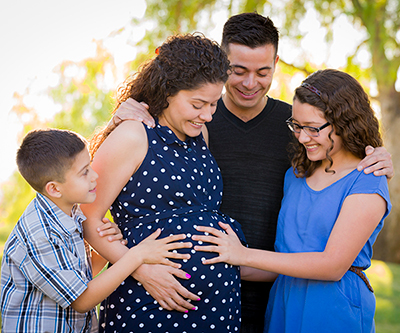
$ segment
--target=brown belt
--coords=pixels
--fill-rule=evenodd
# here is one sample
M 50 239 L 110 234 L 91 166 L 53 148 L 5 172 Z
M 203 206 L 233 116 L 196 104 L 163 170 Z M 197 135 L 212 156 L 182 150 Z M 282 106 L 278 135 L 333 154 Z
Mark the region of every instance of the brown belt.
M 375 292 L 374 291 L 368 280 L 364 274 L 362 273 L 363 269 L 364 268 L 353 266 L 351 266 L 348 270 L 358 275 L 364 282 L 368 288 L 371 292 Z

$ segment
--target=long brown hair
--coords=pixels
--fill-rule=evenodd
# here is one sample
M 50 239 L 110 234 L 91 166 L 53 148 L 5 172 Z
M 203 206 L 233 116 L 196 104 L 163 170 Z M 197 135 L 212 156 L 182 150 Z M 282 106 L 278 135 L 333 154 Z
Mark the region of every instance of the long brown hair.
M 302 85 L 295 90 L 294 100 L 311 105 L 322 111 L 327 122 L 332 125 L 332 129 L 329 135 L 332 144 L 326 155 L 327 158 L 330 162 L 330 166 L 325 170 L 329 172 L 333 162 L 329 154 L 333 147 L 334 143 L 331 137 L 333 132 L 342 139 L 344 148 L 355 156 L 361 159 L 365 158 L 365 148 L 368 144 L 374 147 L 382 146 L 383 142 L 379 129 L 379 122 L 375 115 L 370 103 L 368 96 L 363 89 L 359 82 L 350 75 L 344 72 L 332 69 L 327 69 L 318 71 L 312 74 L 304 80 Z M 311 176 L 316 169 L 321 165 L 322 161 L 310 161 L 307 157 L 305 147 L 296 140 L 292 144 L 293 154 L 292 165 L 298 177 Z
M 154 117 L 158 117 L 168 106 L 168 98 L 176 95 L 180 90 L 194 90 L 207 83 L 225 83 L 228 78 L 229 62 L 225 52 L 221 50 L 217 43 L 197 33 L 197 34 L 174 35 L 168 38 L 157 50 L 157 56 L 141 65 L 138 72 L 126 79 L 117 92 L 117 103 L 113 113 L 117 110 L 121 103 L 125 101 L 129 98 L 132 98 L 139 102 L 144 102 L 149 105 L 149 113 Z M 93 155 L 108 135 L 114 130 L 116 126 L 111 126 L 108 128 L 104 128 L 92 138 L 90 148 L 91 154 Z

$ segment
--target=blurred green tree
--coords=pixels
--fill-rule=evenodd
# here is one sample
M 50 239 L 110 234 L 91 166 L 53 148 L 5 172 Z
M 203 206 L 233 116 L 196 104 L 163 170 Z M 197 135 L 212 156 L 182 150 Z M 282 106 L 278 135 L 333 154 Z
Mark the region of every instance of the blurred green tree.
M 43 111 L 27 107 L 24 101 L 24 95 L 15 94 L 16 103 L 12 110 L 18 117 L 23 126 L 22 130 L 19 136 L 21 138 L 31 129 L 50 127 L 72 130 L 88 138 L 92 135 L 98 126 L 103 126 L 110 118 L 110 114 L 113 108 L 112 89 L 105 82 L 108 76 L 115 84 L 116 78 L 116 70 L 113 57 L 103 46 L 101 41 L 98 41 L 95 57 L 85 59 L 79 62 L 64 61 L 54 70 L 59 80 L 56 86 L 48 89 L 47 94 L 60 109 L 50 121 L 41 117 Z M 2 222 L 8 224 L 15 224 L 28 204 L 33 198 L 35 193 L 17 171 L 16 171 L 9 180 L 2 185 L 2 199 L 0 205 L 0 217 Z M 28 89 L 25 95 L 30 95 Z
M 400 94 L 396 89 L 396 82 L 399 82 L 400 50 L 400 0 L 284 0 L 277 2 L 262 0 L 146 0 L 147 8 L 143 19 L 132 19 L 133 26 L 149 22 L 145 37 L 136 45 L 139 51 L 136 59 L 128 64 L 128 70 L 135 70 L 169 34 L 200 31 L 207 35 L 220 23 L 231 15 L 241 12 L 257 11 L 264 15 L 270 16 L 281 31 L 281 40 L 289 40 L 294 48 L 302 48 L 300 44 L 304 37 L 300 25 L 309 11 L 315 10 L 321 30 L 325 31 L 326 42 L 331 45 L 335 21 L 345 16 L 364 37 L 352 54 L 347 56 L 347 61 L 342 69 L 355 76 L 368 89 L 375 85 L 378 93 L 374 98 L 380 106 L 384 128 L 385 146 L 392 155 L 396 174 L 400 163 L 400 151 L 396 146 L 396 134 L 400 124 Z M 60 80 L 59 85 L 48 92 L 55 102 L 62 106 L 62 111 L 56 114 L 54 120 L 45 125 L 75 130 L 88 137 L 96 127 L 108 119 L 112 102 L 111 94 L 104 86 L 104 73 L 108 70 L 113 71 L 113 59 L 99 43 L 97 56 L 79 63 L 63 62 L 58 69 Z M 394 262 L 400 262 L 400 246 L 396 237 L 400 232 L 400 180 L 395 177 L 390 184 L 390 189 L 393 209 L 379 238 L 375 247 L 375 257 Z M 310 53 L 303 49 L 295 61 L 285 61 L 285 54 L 281 54 L 281 58 L 275 78 L 276 84 L 270 91 L 270 95 L 290 102 L 293 88 L 289 85 L 291 78 L 298 75 L 302 77 L 325 65 L 316 65 L 310 62 Z M 6 184 L 3 188 L 3 200 L 0 206 L 0 214 L 6 222 L 22 203 L 14 191 L 25 193 L 19 181 L 16 185 Z M 29 110 L 22 102 L 22 96 L 13 110 L 25 120 L 23 134 L 33 127 L 38 127 L 35 110 Z M 369 66 L 363 67 L 358 57 L 363 52 L 369 55 Z M 127 28 L 123 28 L 114 34 L 120 33 Z M 19 178 L 12 177 L 11 183 Z
M 216 0 L 194 1 L 168 0 L 147 0 L 147 7 L 144 20 L 154 21 L 156 28 L 147 31 L 140 45 L 153 49 L 168 35 L 173 32 L 189 32 L 200 30 L 206 34 L 215 27 L 217 13 L 226 13 L 226 18 L 235 13 L 255 11 L 272 18 L 276 25 L 280 28 L 281 38 L 288 38 L 293 45 L 299 46 L 303 38 L 300 26 L 309 10 L 315 10 L 320 27 L 325 31 L 325 39 L 328 44 L 332 43 L 333 30 L 336 20 L 345 17 L 351 22 L 354 28 L 363 34 L 364 38 L 355 48 L 355 52 L 347 56 L 347 60 L 342 69 L 356 77 L 368 91 L 371 86 L 376 86 L 378 94 L 372 98 L 378 102 L 381 111 L 385 146 L 392 155 L 395 173 L 399 173 L 400 161 L 400 151 L 396 144 L 398 129 L 400 125 L 400 93 L 396 87 L 400 80 L 400 0 L 282 0 L 278 3 L 273 1 L 239 0 Z M 390 183 L 390 193 L 393 206 L 391 214 L 386 220 L 385 227 L 379 236 L 374 248 L 375 258 L 400 263 L 400 244 L 396 236 L 400 234 L 400 180 L 396 176 Z M 324 65 L 316 66 L 310 63 L 310 54 L 303 50 L 304 57 L 298 57 L 295 63 L 284 62 L 284 55 L 281 55 L 280 68 L 275 77 L 279 87 L 269 92 L 272 96 L 285 99 L 293 94 L 288 91 L 289 76 L 299 73 L 307 75 L 320 67 L 327 67 Z M 362 66 L 359 56 L 363 52 L 368 54 L 370 60 L 367 67 Z

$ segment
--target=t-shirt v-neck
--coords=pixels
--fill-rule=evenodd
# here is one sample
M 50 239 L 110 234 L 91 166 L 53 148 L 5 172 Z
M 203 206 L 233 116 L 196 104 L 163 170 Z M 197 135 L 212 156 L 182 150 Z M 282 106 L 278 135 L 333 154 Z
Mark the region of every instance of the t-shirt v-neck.
M 222 115 L 229 121 L 238 128 L 244 132 L 248 132 L 252 130 L 260 124 L 268 115 L 273 109 L 277 101 L 268 97 L 266 106 L 263 109 L 259 114 L 250 120 L 246 122 L 241 119 L 227 109 L 221 98 L 218 102 L 218 108 Z

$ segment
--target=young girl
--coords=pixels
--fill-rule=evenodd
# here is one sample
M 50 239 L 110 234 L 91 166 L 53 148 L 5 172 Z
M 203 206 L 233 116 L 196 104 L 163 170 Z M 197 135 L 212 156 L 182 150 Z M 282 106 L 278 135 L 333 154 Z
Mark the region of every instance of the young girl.
M 356 166 L 365 156 L 365 145 L 382 146 L 382 141 L 379 131 L 379 124 L 370 105 L 368 97 L 358 82 L 347 73 L 329 69 L 319 71 L 308 77 L 295 92 L 291 119 L 286 122 L 296 137 L 295 150 L 291 168 L 286 173 L 283 199 L 278 222 L 275 252 L 244 248 L 230 227 L 221 223 L 227 234 L 211 228 L 201 227 L 196 229 L 214 235 L 192 236 L 194 240 L 210 242 L 219 245 L 195 246 L 196 250 L 219 252 L 219 257 L 203 261 L 204 265 L 225 262 L 235 265 L 248 266 L 242 268 L 242 278 L 251 280 L 264 279 L 273 279 L 279 274 L 271 291 L 265 319 L 265 332 L 370 332 L 375 330 L 374 323 L 375 300 L 372 289 L 363 271 L 370 266 L 374 242 L 391 207 L 386 177 L 358 172 Z

